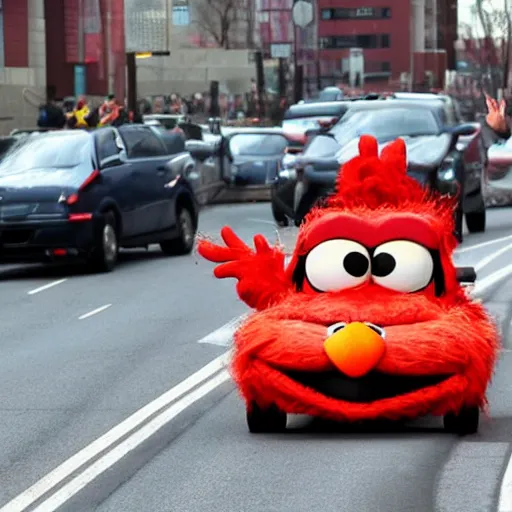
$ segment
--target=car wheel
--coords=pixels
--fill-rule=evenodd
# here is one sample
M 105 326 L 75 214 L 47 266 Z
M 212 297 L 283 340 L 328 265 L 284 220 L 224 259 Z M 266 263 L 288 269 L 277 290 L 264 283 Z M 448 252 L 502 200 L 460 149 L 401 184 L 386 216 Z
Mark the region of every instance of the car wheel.
M 486 221 L 486 209 L 476 212 L 467 213 L 465 217 L 467 226 L 470 233 L 479 233 L 485 231 Z
M 286 429 L 287 416 L 285 412 L 281 411 L 278 407 L 274 405 L 265 409 L 260 408 L 256 403 L 252 403 L 247 409 L 247 413 L 246 415 L 248 428 L 251 433 L 275 433 L 284 432 Z
M 317 192 L 313 189 L 309 189 L 302 198 L 295 212 L 295 224 L 298 228 L 301 225 L 305 217 L 310 211 L 318 202 L 320 198 L 318 196 Z
M 285 227 L 289 225 L 289 221 L 287 216 L 282 212 L 272 203 L 271 205 L 272 213 L 274 219 L 277 225 L 284 227 Z
M 449 413 L 444 416 L 444 427 L 445 431 L 462 436 L 474 434 L 478 431 L 479 423 L 479 409 L 476 407 L 465 407 L 456 413 Z
M 103 221 L 101 224 L 101 229 L 98 231 L 96 245 L 91 258 L 90 263 L 94 271 L 99 272 L 109 272 L 113 270 L 117 262 L 119 249 L 117 227 L 115 216 L 112 212 L 108 212 L 103 215 Z
M 173 239 L 160 242 L 161 250 L 167 255 L 179 255 L 188 254 L 193 250 L 196 231 L 191 211 L 185 205 L 178 210 L 177 221 L 178 236 Z

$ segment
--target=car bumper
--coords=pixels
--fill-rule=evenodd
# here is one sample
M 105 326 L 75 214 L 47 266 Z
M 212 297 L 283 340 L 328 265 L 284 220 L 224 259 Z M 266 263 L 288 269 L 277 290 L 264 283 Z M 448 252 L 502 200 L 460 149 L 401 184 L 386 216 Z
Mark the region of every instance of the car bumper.
M 66 219 L 49 221 L 0 222 L 0 258 L 4 260 L 27 261 L 38 261 L 85 255 L 91 251 L 95 244 L 97 223 L 93 217 L 92 219 L 72 222 Z

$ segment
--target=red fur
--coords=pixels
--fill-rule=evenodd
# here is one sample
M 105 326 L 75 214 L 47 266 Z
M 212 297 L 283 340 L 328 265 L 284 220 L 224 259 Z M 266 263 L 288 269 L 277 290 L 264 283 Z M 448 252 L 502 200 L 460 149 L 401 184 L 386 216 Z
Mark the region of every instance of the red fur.
M 405 143 L 399 140 L 388 146 L 378 158 L 377 140 L 363 135 L 360 141 L 360 155 L 344 165 L 339 174 L 336 193 L 328 201 L 326 206 L 312 209 L 300 229 L 294 256 L 285 272 L 284 255 L 278 247 L 271 248 L 259 234 L 255 239 L 256 252 L 240 241 L 228 227 L 221 232 L 227 247 L 220 247 L 206 241 L 199 242 L 199 251 L 206 259 L 222 264 L 215 269 L 216 278 L 235 277 L 238 281 L 237 292 L 248 305 L 258 310 L 236 333 L 234 358 L 232 365 L 233 377 L 248 405 L 255 402 L 263 407 L 274 403 L 288 413 L 300 413 L 351 421 L 380 418 L 415 417 L 429 413 L 440 415 L 460 409 L 464 405 L 485 407 L 485 392 L 491 379 L 499 348 L 498 331 L 481 304 L 471 301 L 457 283 L 452 257 L 456 242 L 453 232 L 453 200 L 426 191 L 414 180 L 406 175 Z M 330 233 L 324 231 L 327 221 L 330 231 L 343 232 L 348 214 L 363 219 L 371 236 L 383 236 L 375 231 L 389 219 L 407 218 L 411 230 L 427 225 L 431 242 L 439 252 L 445 280 L 445 293 L 436 298 L 431 287 L 419 292 L 408 294 L 387 290 L 371 282 L 358 288 L 332 293 L 317 293 L 306 286 L 303 292 L 296 292 L 291 279 L 299 258 Z M 335 369 L 323 349 L 328 325 L 340 322 L 366 321 L 385 327 L 386 353 L 375 370 L 393 375 L 454 375 L 442 383 L 403 395 L 369 403 L 351 403 L 327 397 L 288 378 L 282 370 L 291 369 L 315 372 Z M 331 220 L 339 215 L 340 225 Z

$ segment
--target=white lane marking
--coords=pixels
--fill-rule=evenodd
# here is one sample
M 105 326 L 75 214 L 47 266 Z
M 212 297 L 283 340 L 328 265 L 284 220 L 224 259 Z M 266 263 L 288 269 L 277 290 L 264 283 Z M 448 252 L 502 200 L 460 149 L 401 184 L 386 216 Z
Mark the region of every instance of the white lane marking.
M 512 264 L 510 264 L 505 267 L 497 271 L 490 274 L 481 280 L 477 280 L 471 294 L 475 298 L 480 298 L 495 285 L 512 275 Z
M 169 390 L 156 399 L 137 411 L 122 422 L 64 462 L 0 509 L 0 512 L 22 512 L 84 465 L 103 452 L 138 427 L 153 415 L 176 400 L 207 379 L 227 366 L 231 352 L 227 351 Z
M 248 313 L 240 316 L 233 319 L 221 327 L 199 340 L 198 343 L 207 344 L 211 344 L 225 347 L 230 345 L 234 334 L 241 324 L 245 321 L 248 316 Z
M 65 278 L 63 279 L 57 280 L 27 292 L 28 295 L 33 295 L 41 292 L 46 290 L 63 283 L 68 280 Z
M 498 506 L 498 512 L 512 512 L 512 455 L 509 459 L 507 467 L 501 484 L 500 491 Z
M 84 471 L 64 486 L 34 510 L 34 512 L 51 512 L 55 511 L 95 479 L 152 436 L 173 419 L 200 399 L 230 379 L 229 373 L 225 369 L 193 391 L 182 398 L 160 414 L 143 427 L 91 465 Z
M 458 254 L 485 247 L 498 243 L 510 240 L 512 240 L 512 235 L 508 235 L 508 236 L 498 238 L 490 240 L 476 244 L 465 247 L 459 248 L 456 251 Z
M 105 305 L 100 307 L 82 315 L 77 319 L 82 320 L 88 318 L 101 312 L 104 311 L 112 306 L 112 304 L 107 304 Z
M 270 221 L 262 219 L 249 218 L 248 221 L 254 222 L 267 224 L 271 225 L 275 227 L 277 227 L 275 222 Z
M 490 254 L 478 262 L 474 267 L 475 271 L 477 272 L 481 270 L 503 254 L 504 254 L 512 249 L 512 243 L 510 243 L 498 250 Z

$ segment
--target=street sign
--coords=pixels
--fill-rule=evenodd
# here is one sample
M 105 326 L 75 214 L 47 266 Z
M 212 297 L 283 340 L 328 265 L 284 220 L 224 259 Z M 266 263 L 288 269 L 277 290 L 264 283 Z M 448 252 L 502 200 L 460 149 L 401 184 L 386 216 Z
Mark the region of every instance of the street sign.
M 313 5 L 310 1 L 304 0 L 299 0 L 293 5 L 292 14 L 292 20 L 295 25 L 303 29 L 312 23 L 314 19 L 314 10 Z
M 272 59 L 283 58 L 290 58 L 291 56 L 291 44 L 287 44 L 286 43 L 282 44 L 271 44 L 270 48 L 271 56 Z

